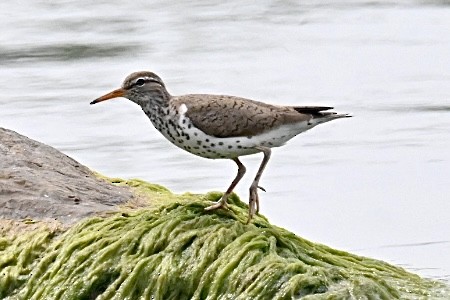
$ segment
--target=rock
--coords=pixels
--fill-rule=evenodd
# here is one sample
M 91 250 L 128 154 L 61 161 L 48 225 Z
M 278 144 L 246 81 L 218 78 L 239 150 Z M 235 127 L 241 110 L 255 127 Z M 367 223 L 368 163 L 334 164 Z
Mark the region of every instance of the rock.
M 0 215 L 7 219 L 22 219 L 27 218 L 41 220 L 50 219 L 59 221 L 65 224 L 71 224 L 83 218 L 96 213 L 113 210 L 114 206 L 125 202 L 131 198 L 132 194 L 128 188 L 115 186 L 96 177 L 91 170 L 57 150 L 51 147 L 30 139 L 11 130 L 0 128 Z

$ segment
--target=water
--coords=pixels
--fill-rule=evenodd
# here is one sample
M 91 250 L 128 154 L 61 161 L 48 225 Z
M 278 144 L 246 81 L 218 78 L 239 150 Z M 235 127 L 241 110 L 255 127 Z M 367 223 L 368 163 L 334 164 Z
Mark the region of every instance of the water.
M 91 100 L 119 86 L 126 75 L 136 70 L 151 70 L 161 75 L 172 94 L 197 93 L 223 93 L 283 104 L 335 106 L 338 112 L 351 113 L 355 117 L 319 126 L 275 150 L 261 183 L 268 193 L 261 193 L 262 212 L 273 222 L 311 240 L 396 264 L 428 277 L 448 279 L 450 275 L 450 154 L 450 8 L 445 1 L 367 1 L 304 1 L 298 6 L 294 2 L 260 1 L 256 4 L 246 4 L 239 1 L 193 1 L 182 3 L 163 1 L 68 1 L 28 1 L 17 3 L 3 1 L 0 5 L 0 66 L 0 126 L 12 129 L 53 146 L 103 174 L 125 178 L 136 177 L 162 184 L 177 192 L 202 192 L 225 189 L 237 171 L 232 161 L 208 160 L 192 156 L 169 144 L 153 127 L 136 105 L 123 99 L 89 106 Z M 236 190 L 246 200 L 249 186 L 262 156 L 255 155 L 242 159 L 249 172 Z

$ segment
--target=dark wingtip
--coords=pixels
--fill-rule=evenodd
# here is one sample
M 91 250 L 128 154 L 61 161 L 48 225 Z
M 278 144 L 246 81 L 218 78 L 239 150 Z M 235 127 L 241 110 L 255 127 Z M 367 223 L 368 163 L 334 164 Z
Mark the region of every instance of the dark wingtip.
M 321 106 L 296 106 L 292 108 L 300 113 L 309 114 L 318 114 L 323 111 L 329 110 L 334 108 L 335 107 Z
M 97 100 L 92 100 L 94 101 L 90 102 L 90 105 L 96 104 L 97 102 Z

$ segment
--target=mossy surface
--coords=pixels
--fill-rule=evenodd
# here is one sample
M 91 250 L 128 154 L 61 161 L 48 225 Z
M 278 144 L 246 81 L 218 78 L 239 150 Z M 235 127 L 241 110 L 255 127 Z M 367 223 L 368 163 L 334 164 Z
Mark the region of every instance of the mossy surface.
M 39 263 L 39 259 L 47 249 L 51 243 L 57 231 L 56 227 L 41 223 L 36 223 L 27 219 L 22 222 L 0 220 L 0 299 L 2 299 L 11 293 L 18 290 L 27 282 L 32 271 Z
M 113 178 L 115 184 L 132 186 L 136 193 L 135 203 L 122 207 L 120 212 L 101 217 L 94 217 L 82 221 L 62 234 L 55 234 L 43 227 L 28 236 L 2 237 L 0 241 L 0 260 L 1 264 L 0 296 L 12 299 L 300 299 L 448 299 L 449 289 L 442 283 L 423 279 L 402 269 L 377 260 L 357 256 L 305 240 L 283 229 L 272 225 L 263 217 L 257 216 L 251 224 L 245 224 L 247 217 L 247 206 L 234 195 L 230 199 L 230 210 L 204 211 L 205 207 L 220 197 L 221 193 L 175 195 L 163 187 L 136 180 L 126 181 Z M 147 208 L 137 207 L 144 206 L 146 199 L 152 203 Z

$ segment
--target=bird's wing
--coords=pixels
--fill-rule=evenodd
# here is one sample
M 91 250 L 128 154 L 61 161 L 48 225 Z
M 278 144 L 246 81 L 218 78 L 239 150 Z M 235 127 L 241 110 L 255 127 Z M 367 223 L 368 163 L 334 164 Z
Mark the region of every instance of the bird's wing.
M 228 137 L 249 136 L 262 133 L 271 128 L 275 128 L 281 125 L 311 120 L 314 114 L 318 113 L 322 110 L 330 109 L 327 107 L 303 107 L 277 106 L 238 97 L 218 95 L 186 95 L 173 98 L 173 103 L 178 107 L 183 104 L 187 107 L 186 115 L 191 121 L 193 125 L 207 134 L 217 137 Z

